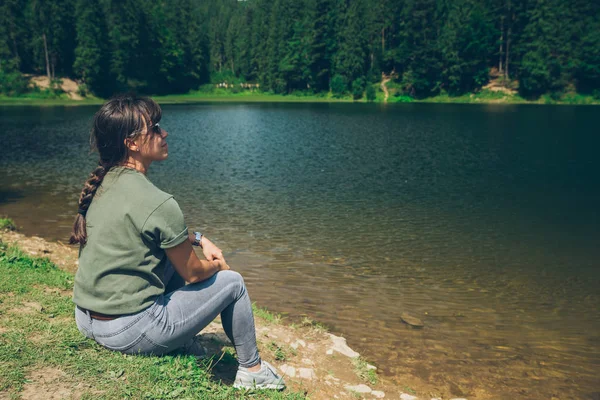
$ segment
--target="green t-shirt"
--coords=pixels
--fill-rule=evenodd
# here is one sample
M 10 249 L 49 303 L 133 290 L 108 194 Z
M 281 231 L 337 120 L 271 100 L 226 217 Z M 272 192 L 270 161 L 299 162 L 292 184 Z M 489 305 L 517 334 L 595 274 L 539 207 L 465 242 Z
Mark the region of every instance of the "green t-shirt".
M 109 170 L 94 197 L 86 214 L 87 244 L 80 249 L 79 264 L 74 283 L 74 302 L 80 307 L 108 315 L 115 315 L 136 313 L 150 306 L 165 289 L 163 278 L 167 258 L 165 250 L 178 245 L 188 239 L 188 231 L 181 210 L 172 196 L 158 189 L 141 172 L 121 167 L 114 167 Z

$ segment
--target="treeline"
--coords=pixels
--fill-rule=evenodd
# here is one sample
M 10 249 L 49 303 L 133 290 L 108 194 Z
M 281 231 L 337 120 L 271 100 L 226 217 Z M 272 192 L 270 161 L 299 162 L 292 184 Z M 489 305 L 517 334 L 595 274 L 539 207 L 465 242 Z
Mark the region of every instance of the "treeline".
M 520 93 L 528 98 L 547 93 L 579 92 L 591 93 L 600 89 L 600 0 L 212 0 L 170 0 L 157 2 L 149 0 L 3 0 L 0 6 L 0 74 L 31 73 L 75 77 L 84 82 L 91 91 L 103 97 L 123 89 L 155 94 L 187 92 L 209 82 L 252 82 L 260 84 L 261 90 L 282 93 L 297 91 L 351 93 L 358 98 L 373 84 L 381 80 L 382 74 L 391 75 L 403 94 L 415 97 L 426 97 L 442 93 L 457 95 L 477 90 L 487 83 L 492 70 L 507 86 L 517 83 Z

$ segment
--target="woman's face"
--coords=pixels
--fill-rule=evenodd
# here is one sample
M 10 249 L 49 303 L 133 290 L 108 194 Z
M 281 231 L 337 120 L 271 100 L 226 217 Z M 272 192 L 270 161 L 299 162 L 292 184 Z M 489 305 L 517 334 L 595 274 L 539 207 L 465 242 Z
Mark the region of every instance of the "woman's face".
M 154 161 L 160 161 L 165 160 L 168 156 L 168 145 L 166 139 L 168 135 L 168 132 L 160 127 L 158 123 L 149 125 L 142 134 L 141 134 L 133 141 L 138 145 L 139 153 L 142 162 L 147 165 Z

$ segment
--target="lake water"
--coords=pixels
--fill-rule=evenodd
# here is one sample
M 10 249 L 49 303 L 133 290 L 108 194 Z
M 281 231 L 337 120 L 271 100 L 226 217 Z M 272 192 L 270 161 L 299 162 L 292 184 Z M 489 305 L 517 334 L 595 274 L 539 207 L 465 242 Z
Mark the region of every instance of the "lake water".
M 233 268 L 244 274 L 254 301 L 295 321 L 307 316 L 328 326 L 332 332 L 345 335 L 351 345 L 402 387 L 411 387 L 424 396 L 430 393 L 477 398 L 594 398 L 600 391 L 600 269 L 600 185 L 598 108 L 561 106 L 301 104 L 203 104 L 164 106 L 162 124 L 169 132 L 170 159 L 152 166 L 148 176 L 158 187 L 175 195 L 192 229 L 199 229 L 223 249 Z M 0 108 L 0 214 L 10 215 L 25 232 L 64 242 L 68 238 L 83 181 L 95 165 L 95 156 L 88 151 L 90 120 L 97 107 Z M 424 320 L 425 328 L 416 330 L 400 321 L 403 311 Z

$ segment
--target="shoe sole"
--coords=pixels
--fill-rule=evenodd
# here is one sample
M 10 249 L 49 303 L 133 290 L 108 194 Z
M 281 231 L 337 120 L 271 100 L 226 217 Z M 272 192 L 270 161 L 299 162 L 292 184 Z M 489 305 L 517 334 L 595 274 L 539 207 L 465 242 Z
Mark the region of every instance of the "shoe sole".
M 271 390 L 283 390 L 287 387 L 285 385 L 277 384 L 256 384 L 251 386 L 247 386 L 242 384 L 234 384 L 233 387 L 238 389 L 259 390 L 266 390 L 264 389 Z

